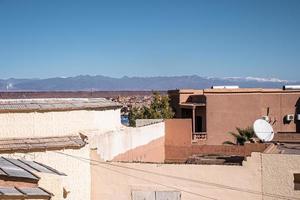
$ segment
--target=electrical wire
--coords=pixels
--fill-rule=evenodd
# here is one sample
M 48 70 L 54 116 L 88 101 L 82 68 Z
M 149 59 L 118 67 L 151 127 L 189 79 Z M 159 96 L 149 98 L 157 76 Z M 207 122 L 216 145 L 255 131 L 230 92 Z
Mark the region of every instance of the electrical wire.
M 205 185 L 212 186 L 224 189 L 232 190 L 242 192 L 249 193 L 257 195 L 261 195 L 269 197 L 272 197 L 280 199 L 291 200 L 300 200 L 300 198 L 291 197 L 287 196 L 279 195 L 268 193 L 264 193 L 257 191 L 240 188 L 219 184 L 203 181 L 190 179 L 182 177 L 180 177 L 169 175 L 162 174 L 145 170 L 133 168 L 125 166 L 122 166 L 103 161 L 95 160 L 72 155 L 61 152 L 54 151 L 56 152 L 56 153 L 74 158 L 82 161 L 86 161 L 91 162 L 95 165 L 94 163 L 105 165 L 109 165 L 115 167 L 127 169 L 137 171 L 154 175 L 167 177 L 170 178 L 182 180 L 201 184 Z M 108 170 L 113 170 L 109 168 L 103 167 L 104 168 Z M 137 177 L 134 178 L 142 179 L 143 178 Z M 187 191 L 183 191 L 189 193 L 194 193 Z M 160 183 L 155 183 L 160 185 L 162 184 Z M 213 199 L 215 198 L 208 197 L 208 198 Z M 120 173 L 122 172 L 119 172 L 115 170 L 116 172 Z M 178 189 L 182 191 L 184 190 L 180 189 Z M 133 175 L 129 175 L 127 176 L 131 176 Z M 172 187 L 174 186 L 169 186 Z

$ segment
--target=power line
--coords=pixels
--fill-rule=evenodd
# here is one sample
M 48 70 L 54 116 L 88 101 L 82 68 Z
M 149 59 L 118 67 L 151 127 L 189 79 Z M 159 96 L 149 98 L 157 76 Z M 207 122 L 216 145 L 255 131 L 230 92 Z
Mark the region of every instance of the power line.
M 234 187 L 229 186 L 220 184 L 203 181 L 190 179 L 182 177 L 178 177 L 176 176 L 163 174 L 140 169 L 133 168 L 125 166 L 116 165 L 108 162 L 90 159 L 72 155 L 61 152 L 56 152 L 56 153 L 71 157 L 83 161 L 83 160 L 91 162 L 95 162 L 99 164 L 114 166 L 115 167 L 127 169 L 141 172 L 155 175 L 160 176 L 187 181 L 205 185 L 212 186 L 225 189 L 249 193 L 257 195 L 261 195 L 269 197 L 275 197 L 280 199 L 291 200 L 300 200 L 300 198 L 291 197 L 287 196 L 279 195 L 268 193 L 264 193 L 257 191 L 246 189 Z M 113 169 L 106 168 L 105 169 L 111 170 Z M 139 177 L 135 177 L 140 179 L 142 179 Z M 182 191 L 184 190 L 179 189 Z M 127 175 L 130 176 L 132 175 Z
M 218 200 L 218 199 L 211 197 L 209 197 L 204 195 L 189 191 L 185 190 L 181 189 L 183 188 L 178 188 L 174 186 L 166 185 L 158 182 L 143 178 L 137 176 L 131 175 L 115 170 L 101 166 L 97 165 L 97 167 L 103 168 L 120 174 L 134 178 L 148 182 L 152 183 L 166 187 L 177 190 L 187 193 L 198 196 L 202 197 L 207 199 Z
M 163 186 L 169 188 L 177 190 L 194 195 L 202 197 L 207 199 L 216 200 L 220 200 L 215 198 L 206 196 L 201 194 L 182 189 L 177 187 L 164 184 L 154 181 L 147 179 L 132 175 L 112 169 L 106 167 L 100 166 L 97 163 L 96 166 L 107 170 L 112 171 L 116 173 L 117 173 L 130 177 L 141 180 L 152 183 L 154 184 Z M 97 162 L 95 161 L 84 158 L 82 158 L 74 156 L 67 154 L 66 154 L 59 152 L 55 152 L 57 153 L 64 154 L 62 155 L 73 157 L 71 158 L 77 159 L 83 162 L 91 162 L 89 161 Z M 103 164 L 105 163 L 101 163 L 99 164 Z

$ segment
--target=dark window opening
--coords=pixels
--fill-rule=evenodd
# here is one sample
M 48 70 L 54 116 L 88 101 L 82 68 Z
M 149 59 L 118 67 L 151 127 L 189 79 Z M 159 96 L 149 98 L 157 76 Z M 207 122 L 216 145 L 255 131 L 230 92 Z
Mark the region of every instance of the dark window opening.
M 294 174 L 294 190 L 300 190 L 300 173 L 296 173 L 298 174 Z
M 182 118 L 192 118 L 192 110 L 190 109 L 182 109 Z
M 195 119 L 196 122 L 195 127 L 195 132 L 203 132 L 202 120 L 202 116 L 196 116 Z

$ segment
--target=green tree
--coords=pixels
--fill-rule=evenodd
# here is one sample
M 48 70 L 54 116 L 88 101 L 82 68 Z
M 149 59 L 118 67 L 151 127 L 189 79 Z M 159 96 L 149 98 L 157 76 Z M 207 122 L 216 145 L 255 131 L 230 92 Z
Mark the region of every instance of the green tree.
M 222 144 L 237 145 L 243 145 L 247 142 L 253 143 L 255 142 L 253 138 L 254 136 L 254 131 L 252 127 L 248 127 L 244 129 L 240 128 L 236 128 L 236 129 L 238 133 L 230 132 L 228 133 L 231 134 L 235 139 L 235 143 L 230 141 L 226 141 Z
M 149 107 L 145 106 L 144 106 L 140 108 L 134 107 L 130 110 L 128 118 L 129 118 L 129 125 L 131 126 L 135 126 L 135 120 L 138 119 L 166 119 L 173 118 L 174 114 L 170 106 L 169 102 L 169 98 L 170 97 L 161 95 L 157 92 L 153 92 L 153 98 Z
M 139 108 L 137 107 L 132 107 L 129 112 L 128 116 L 129 122 L 129 126 L 131 126 L 135 127 L 136 125 L 136 124 L 135 120 L 141 118 L 142 116 Z

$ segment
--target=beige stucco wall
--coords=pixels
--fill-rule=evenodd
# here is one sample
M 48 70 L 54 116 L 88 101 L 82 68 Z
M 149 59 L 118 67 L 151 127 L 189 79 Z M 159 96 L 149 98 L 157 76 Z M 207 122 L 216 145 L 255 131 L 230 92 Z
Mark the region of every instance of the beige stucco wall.
M 55 175 L 47 173 L 36 173 L 40 178 L 39 183 L 38 181 L 38 186 L 42 188 L 47 190 L 47 191 L 52 193 L 53 195 L 51 199 L 52 200 L 63 200 L 63 194 L 62 190 L 64 186 L 64 179 L 67 177 L 63 176 Z
M 100 134 L 97 132 L 84 133 L 89 136 L 89 140 L 91 148 L 96 148 L 97 152 L 101 159 L 106 160 L 112 160 L 119 155 L 141 146 L 146 145 L 165 136 L 165 125 L 164 121 L 159 123 L 153 124 L 146 126 L 134 128 L 132 127 L 124 127 L 119 130 L 115 131 L 111 131 L 103 134 Z M 163 152 L 160 153 L 163 154 Z
M 72 111 L 50 112 L 41 112 L 19 113 L 0 113 L 0 126 L 1 138 L 24 137 L 38 137 L 57 136 L 70 135 L 78 132 L 84 130 L 92 130 L 96 129 L 100 132 L 105 132 L 119 129 L 121 125 L 120 118 L 120 109 L 114 110 L 106 110 L 102 111 L 84 110 Z
M 274 194 L 283 196 L 287 196 L 300 199 L 300 191 L 294 191 L 294 180 L 293 173 L 300 173 L 300 155 L 273 154 L 262 154 L 262 160 L 263 166 L 262 171 L 263 189 L 264 193 L 270 194 Z M 263 200 L 274 200 L 279 198 L 273 197 L 267 197 Z
M 260 165 L 249 165 L 244 167 L 236 166 L 224 166 L 202 165 L 151 164 L 133 163 L 112 163 L 110 164 L 100 164 L 92 166 L 92 173 L 93 181 L 92 186 L 96 188 L 92 194 L 94 200 L 99 199 L 114 200 L 116 196 L 120 200 L 131 200 L 131 190 L 154 191 L 181 191 L 181 200 L 195 200 L 208 199 L 203 196 L 222 200 L 243 199 L 261 199 L 261 195 L 259 195 L 227 189 L 227 187 L 240 188 L 244 190 L 250 190 L 260 192 L 261 189 L 260 184 L 261 180 L 260 173 Z M 216 186 L 207 183 L 220 184 Z
M 293 190 L 291 175 L 294 172 L 300 172 L 299 164 L 300 160 L 300 156 L 252 153 L 252 156 L 247 159 L 241 166 L 203 165 L 167 164 L 124 163 L 103 163 L 102 161 L 96 162 L 92 166 L 92 199 L 101 199 L 112 200 L 118 197 L 118 200 L 127 200 L 131 199 L 131 190 L 154 191 L 181 191 L 181 200 L 198 200 L 212 198 L 210 199 L 224 200 L 241 199 L 246 200 L 277 199 L 281 199 L 279 195 L 285 196 L 285 199 L 296 199 L 300 197 L 298 191 Z M 93 159 L 98 159 L 96 152 L 92 154 Z M 272 193 L 274 198 L 269 197 Z
M 4 156 L 12 158 L 23 158 L 27 160 L 32 160 L 48 165 L 61 172 L 62 172 L 68 175 L 65 178 L 64 176 L 57 179 L 54 177 L 48 177 L 42 178 L 41 182 L 41 186 L 47 190 L 56 194 L 59 194 L 52 200 L 86 200 L 90 199 L 91 177 L 90 162 L 79 158 L 83 158 L 90 159 L 90 150 L 88 146 L 77 150 L 73 150 L 53 151 L 30 153 L 0 154 Z M 63 187 L 65 187 L 67 191 L 71 191 L 66 199 L 61 198 L 63 191 Z

